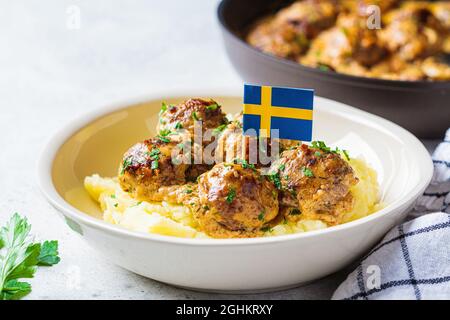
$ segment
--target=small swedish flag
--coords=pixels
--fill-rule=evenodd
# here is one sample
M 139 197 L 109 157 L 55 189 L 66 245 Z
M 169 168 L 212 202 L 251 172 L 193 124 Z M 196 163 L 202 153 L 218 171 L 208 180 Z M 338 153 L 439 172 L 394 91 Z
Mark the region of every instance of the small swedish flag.
M 257 135 L 266 137 L 270 137 L 270 131 L 274 129 L 279 129 L 279 139 L 286 139 L 306 141 L 312 141 L 313 106 L 314 90 L 308 89 L 290 88 L 263 86 L 249 85 L 245 84 L 244 90 L 243 129 L 245 134 L 252 135 L 251 133 L 245 132 L 249 129 L 254 129 Z

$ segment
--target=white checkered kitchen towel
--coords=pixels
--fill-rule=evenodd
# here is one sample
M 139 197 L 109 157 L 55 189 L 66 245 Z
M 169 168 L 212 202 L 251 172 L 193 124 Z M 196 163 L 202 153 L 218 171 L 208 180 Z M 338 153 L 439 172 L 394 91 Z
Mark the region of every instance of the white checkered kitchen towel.
M 444 140 L 436 149 L 432 156 L 435 168 L 432 182 L 423 195 L 417 201 L 414 212 L 411 213 L 412 220 L 392 229 L 379 244 L 375 247 L 363 258 L 358 266 L 337 289 L 332 298 L 337 299 L 450 299 L 450 129 L 448 129 Z

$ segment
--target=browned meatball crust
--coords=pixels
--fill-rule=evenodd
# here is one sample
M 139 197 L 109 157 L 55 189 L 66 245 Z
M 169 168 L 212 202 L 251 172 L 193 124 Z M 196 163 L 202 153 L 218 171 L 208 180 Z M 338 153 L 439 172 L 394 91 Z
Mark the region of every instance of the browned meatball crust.
M 203 134 L 207 129 L 214 129 L 228 122 L 224 113 L 223 113 L 220 105 L 212 99 L 208 100 L 199 99 L 198 97 L 193 99 L 189 99 L 178 105 L 163 105 L 160 115 L 160 120 L 157 128 L 159 131 L 164 130 L 176 131 L 182 129 L 187 130 L 193 138 L 194 130 L 195 121 L 201 121 Z
M 331 0 L 308 0 L 304 1 L 298 1 L 287 7 L 281 10 L 272 18 L 268 18 L 259 22 L 257 26 L 250 32 L 247 39 L 249 43 L 263 51 L 279 56 L 295 60 L 300 54 L 304 53 L 308 46 L 310 39 L 314 38 L 321 31 L 329 27 L 334 23 L 337 13 L 336 6 L 336 2 Z
M 441 50 L 445 33 L 445 27 L 432 13 L 429 9 L 419 2 L 417 5 L 412 4 L 403 8 L 391 12 L 387 19 L 390 23 L 383 29 L 379 33 L 380 39 L 389 51 L 396 53 L 399 58 L 406 61 L 411 61 L 418 58 L 424 58 L 437 53 Z
M 278 193 L 275 187 L 261 175 L 254 167 L 231 163 L 223 163 L 215 166 L 209 171 L 199 177 L 198 185 L 199 199 L 202 210 L 197 211 L 194 215 L 202 230 L 211 236 L 219 238 L 240 237 L 254 237 L 262 234 L 261 229 L 278 215 Z
M 298 147 L 283 152 L 279 161 L 273 164 L 270 177 L 277 187 L 282 190 L 281 204 L 292 208 L 287 217 L 294 220 L 303 219 L 319 219 L 330 225 L 338 224 L 344 213 L 350 211 L 353 205 L 353 198 L 350 192 L 350 187 L 356 184 L 358 180 L 349 164 L 336 152 L 313 148 L 304 144 Z
M 187 182 L 187 173 L 190 167 L 189 160 L 181 151 L 180 149 L 176 150 L 177 146 L 176 142 L 165 142 L 158 138 L 153 138 L 136 144 L 129 149 L 125 154 L 119 169 L 119 181 L 123 190 L 130 193 L 134 198 L 145 200 L 156 201 L 159 199 L 154 199 L 154 194 L 160 187 L 183 184 Z M 175 149 L 175 154 L 172 158 L 172 153 Z

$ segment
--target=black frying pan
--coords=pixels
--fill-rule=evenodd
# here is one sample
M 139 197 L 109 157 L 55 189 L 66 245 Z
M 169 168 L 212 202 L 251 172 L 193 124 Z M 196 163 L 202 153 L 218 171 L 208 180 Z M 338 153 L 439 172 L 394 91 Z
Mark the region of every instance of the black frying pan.
M 450 82 L 410 81 L 399 81 L 365 78 L 331 72 L 303 66 L 294 62 L 263 53 L 247 44 L 243 39 L 250 25 L 257 19 L 269 13 L 274 12 L 293 1 L 279 0 L 223 0 L 220 4 L 218 10 L 218 16 L 222 30 L 226 51 L 233 65 L 244 80 L 249 83 L 310 88 L 315 89 L 316 94 L 348 104 L 392 120 L 422 138 L 442 138 L 445 131 L 450 125 Z

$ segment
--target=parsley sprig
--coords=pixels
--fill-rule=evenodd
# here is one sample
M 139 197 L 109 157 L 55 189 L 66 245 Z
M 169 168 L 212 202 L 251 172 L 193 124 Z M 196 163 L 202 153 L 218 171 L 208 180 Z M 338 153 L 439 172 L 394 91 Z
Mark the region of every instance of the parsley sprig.
M 51 266 L 58 263 L 60 259 L 58 256 L 58 241 L 48 241 L 34 243 L 30 236 L 31 227 L 26 218 L 22 218 L 19 214 L 15 213 L 4 227 L 0 229 L 0 300 L 18 300 L 31 292 L 31 285 L 26 282 L 19 281 L 19 279 L 26 278 L 32 278 L 39 266 Z

